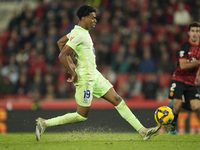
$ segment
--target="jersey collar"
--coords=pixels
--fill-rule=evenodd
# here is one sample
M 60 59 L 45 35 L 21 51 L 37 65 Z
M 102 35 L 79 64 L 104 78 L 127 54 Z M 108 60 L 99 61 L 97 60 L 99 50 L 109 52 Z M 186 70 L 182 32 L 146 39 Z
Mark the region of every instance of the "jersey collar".
M 188 42 L 193 46 L 199 46 L 200 44 L 200 43 L 196 45 L 191 42 L 189 38 Z
M 87 32 L 89 31 L 85 29 L 78 25 L 75 25 L 75 28 L 78 29 L 85 31 L 83 32 Z

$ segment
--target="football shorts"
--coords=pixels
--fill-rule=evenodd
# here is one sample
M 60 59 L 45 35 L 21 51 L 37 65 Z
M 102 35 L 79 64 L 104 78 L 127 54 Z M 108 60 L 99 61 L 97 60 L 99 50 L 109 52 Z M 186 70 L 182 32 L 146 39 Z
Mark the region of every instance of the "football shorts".
M 81 106 L 88 107 L 90 106 L 93 98 L 93 95 L 98 98 L 99 98 L 106 94 L 113 86 L 108 80 L 104 78 L 100 72 L 97 72 L 97 78 L 94 80 L 84 80 L 78 81 L 78 82 L 74 84 L 76 88 L 75 99 L 76 99 L 76 103 Z
M 183 100 L 184 98 L 185 102 L 189 102 L 190 100 L 199 99 L 200 99 L 200 94 L 199 94 L 196 86 L 189 85 L 179 81 L 173 80 L 172 79 L 169 95 L 169 99 L 179 99 Z

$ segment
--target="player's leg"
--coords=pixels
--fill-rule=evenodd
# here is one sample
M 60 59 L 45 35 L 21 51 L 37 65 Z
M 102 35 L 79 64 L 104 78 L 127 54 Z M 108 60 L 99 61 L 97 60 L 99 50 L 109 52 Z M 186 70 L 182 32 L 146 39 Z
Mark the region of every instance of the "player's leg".
M 182 102 L 182 109 L 184 109 L 190 111 L 199 111 L 200 109 L 200 100 L 199 95 L 200 97 L 198 90 L 196 86 L 189 86 L 184 95 L 185 99 L 185 102 Z M 172 100 L 169 105 L 166 106 L 171 107 L 169 108 L 173 109 L 173 104 L 174 106 L 173 100 Z
M 131 111 L 127 106 L 122 98 L 117 94 L 113 88 L 113 87 L 108 80 L 106 80 L 99 72 L 98 77 L 98 79 L 95 84 L 94 92 L 93 93 L 97 98 L 101 97 L 113 104 L 121 116 L 133 126 L 142 136 L 143 140 L 146 140 L 151 137 L 151 135 L 155 134 L 160 128 L 160 126 L 158 126 L 154 128 L 147 129 L 143 127 L 143 126 L 140 122 Z
M 77 104 L 77 111 L 73 113 L 68 113 L 64 115 L 49 119 L 45 121 L 45 123 L 47 126 L 48 127 L 56 126 L 61 125 L 75 123 L 85 121 L 87 120 L 88 112 L 89 114 L 90 107 L 84 107 Z
M 174 119 L 172 123 L 170 124 L 174 127 L 172 127 L 170 132 L 168 133 L 171 135 L 177 135 L 176 127 L 177 123 L 178 115 L 181 109 L 182 105 L 182 100 L 180 99 L 174 99 L 173 102 L 174 100 L 174 105 L 173 109 Z
M 172 99 L 171 101 L 167 106 L 173 110 L 174 103 Z
M 177 86 L 176 81 L 172 80 L 169 94 L 168 98 L 172 100 L 171 101 L 167 106 L 173 110 L 174 103 L 173 100 L 174 93 L 175 89 Z
M 200 100 L 198 99 L 194 99 L 190 101 L 191 110 L 195 112 L 196 112 L 200 111 Z
M 177 133 L 176 126 L 179 112 L 182 106 L 182 98 L 183 92 L 185 88 L 185 84 L 181 82 L 173 80 L 172 81 L 170 89 L 169 98 L 170 99 L 174 99 L 172 100 L 173 102 L 173 110 L 172 108 L 174 115 L 174 119 L 172 123 L 171 122 L 172 128 L 168 129 L 170 130 L 169 133 L 171 135 L 177 135 Z
M 105 99 L 114 105 L 123 118 L 129 122 L 138 132 L 143 126 L 138 120 L 132 113 L 128 107 L 126 105 L 122 98 L 117 94 L 113 88 L 112 84 L 107 80 L 99 73 L 98 74 L 98 79 L 95 84 L 95 87 L 93 93 L 97 98 L 101 97 Z
M 41 136 L 44 132 L 46 129 L 46 128 L 54 126 L 69 124 L 75 123 L 82 122 L 87 120 L 87 118 L 89 111 L 90 107 L 84 107 L 77 104 L 77 112 L 72 113 L 68 113 L 64 115 L 49 119 L 46 120 L 42 118 L 38 118 L 36 121 L 36 140 L 39 141 L 41 137 Z
M 190 104 L 191 103 L 182 102 L 182 109 L 189 110 L 187 111 L 192 111 Z M 174 103 L 172 99 L 171 101 L 167 106 L 173 110 Z
M 192 86 L 188 87 L 188 88 L 185 95 L 186 95 L 185 98 L 186 96 L 185 100 L 188 108 L 189 107 L 190 107 L 190 111 L 192 111 L 196 112 L 200 110 L 200 95 L 196 86 Z
M 101 97 L 113 104 L 121 116 L 134 127 L 136 131 L 138 131 L 141 136 L 142 136 L 143 140 L 147 140 L 148 139 L 157 132 L 160 128 L 160 126 L 158 126 L 154 128 L 145 128 L 136 117 L 127 106 L 122 98 L 117 94 L 113 88 L 111 88 L 106 94 Z
M 143 127 L 143 126 L 135 116 L 126 105 L 123 99 L 117 94 L 113 88 L 110 88 L 108 92 L 104 95 L 101 97 L 113 104 L 122 117 L 127 121 L 138 131 Z
M 85 83 L 79 83 L 77 87 L 76 85 L 76 90 L 75 97 L 77 105 L 77 111 L 73 113 L 68 113 L 64 115 L 60 116 L 45 120 L 46 119 L 38 118 L 36 121 L 36 140 L 39 141 L 46 128 L 49 127 L 61 125 L 74 123 L 86 121 L 89 112 L 92 99 L 93 98 L 91 92 L 92 94 L 93 90 L 91 87 L 89 82 Z

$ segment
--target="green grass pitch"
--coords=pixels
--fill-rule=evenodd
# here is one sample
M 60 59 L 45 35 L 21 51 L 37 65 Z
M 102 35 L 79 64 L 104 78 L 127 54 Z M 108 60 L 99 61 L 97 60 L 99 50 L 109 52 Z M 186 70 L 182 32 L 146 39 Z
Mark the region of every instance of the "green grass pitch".
M 139 134 L 135 133 L 115 133 L 111 132 L 107 133 L 100 132 L 100 133 L 79 132 L 59 133 L 52 133 L 46 132 L 48 133 L 43 134 L 40 141 L 38 143 L 35 139 L 35 133 L 16 133 L 0 134 L 0 150 L 180 150 L 200 150 L 200 134 L 193 134 L 195 135 L 186 134 L 175 136 L 170 136 L 167 134 L 160 134 L 146 141 L 142 140 Z

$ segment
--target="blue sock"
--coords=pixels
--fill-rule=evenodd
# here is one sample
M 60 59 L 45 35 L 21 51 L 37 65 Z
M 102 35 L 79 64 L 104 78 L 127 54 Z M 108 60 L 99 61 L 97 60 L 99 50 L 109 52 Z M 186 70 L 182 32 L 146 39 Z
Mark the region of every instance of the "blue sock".
M 173 100 L 169 103 L 171 104 L 166 105 L 173 110 L 174 103 Z

